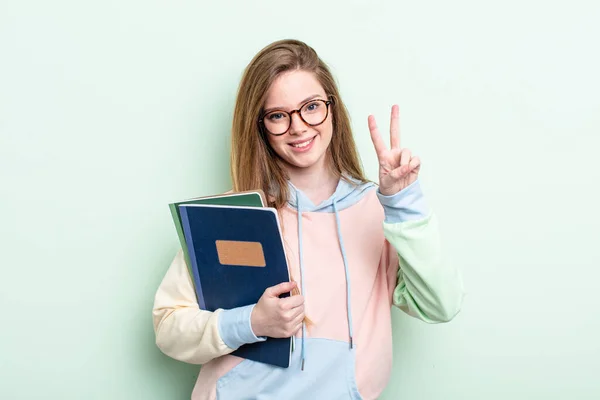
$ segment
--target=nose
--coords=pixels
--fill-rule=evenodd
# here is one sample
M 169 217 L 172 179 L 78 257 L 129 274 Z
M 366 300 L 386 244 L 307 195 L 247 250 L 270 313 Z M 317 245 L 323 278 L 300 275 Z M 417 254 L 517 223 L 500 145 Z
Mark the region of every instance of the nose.
M 307 126 L 302 119 L 301 120 L 300 114 L 298 111 L 294 111 L 293 113 L 292 111 L 290 118 L 291 118 L 289 132 L 291 135 L 295 135 L 300 134 L 306 131 L 307 130 Z

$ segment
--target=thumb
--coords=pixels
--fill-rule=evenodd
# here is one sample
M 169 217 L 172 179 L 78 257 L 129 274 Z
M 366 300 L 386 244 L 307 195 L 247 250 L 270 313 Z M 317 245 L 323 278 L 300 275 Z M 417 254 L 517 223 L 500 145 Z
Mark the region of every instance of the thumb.
M 268 288 L 266 291 L 267 296 L 272 297 L 277 297 L 282 294 L 285 293 L 291 292 L 296 286 L 296 282 L 284 282 L 277 285 Z

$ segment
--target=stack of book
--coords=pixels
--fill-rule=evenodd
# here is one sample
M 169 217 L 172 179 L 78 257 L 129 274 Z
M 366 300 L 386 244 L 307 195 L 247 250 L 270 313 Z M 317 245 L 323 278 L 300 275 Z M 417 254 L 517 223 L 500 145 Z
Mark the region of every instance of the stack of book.
M 277 210 L 267 206 L 264 192 L 256 190 L 190 199 L 169 204 L 171 213 L 188 268 L 193 282 L 199 307 L 204 310 L 231 309 L 257 303 L 267 287 L 290 281 L 290 277 Z M 293 338 L 267 338 L 266 341 L 243 345 L 231 354 L 236 356 L 283 367 L 289 367 L 293 345 Z M 286 293 L 280 297 L 286 297 L 294 293 Z

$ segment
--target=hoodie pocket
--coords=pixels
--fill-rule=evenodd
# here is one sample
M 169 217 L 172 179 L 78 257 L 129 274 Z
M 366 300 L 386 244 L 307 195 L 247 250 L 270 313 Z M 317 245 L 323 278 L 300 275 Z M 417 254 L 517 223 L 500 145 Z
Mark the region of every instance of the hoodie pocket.
M 243 361 L 218 380 L 216 390 L 217 400 L 240 400 L 280 398 L 293 400 L 308 399 L 312 398 L 316 399 L 363 400 L 356 385 L 355 372 L 355 350 L 349 348 L 349 343 L 323 339 L 306 339 L 306 352 L 305 369 L 301 370 L 301 353 L 298 348 L 292 355 L 291 363 L 289 368 L 282 368 L 252 361 L 247 359 Z

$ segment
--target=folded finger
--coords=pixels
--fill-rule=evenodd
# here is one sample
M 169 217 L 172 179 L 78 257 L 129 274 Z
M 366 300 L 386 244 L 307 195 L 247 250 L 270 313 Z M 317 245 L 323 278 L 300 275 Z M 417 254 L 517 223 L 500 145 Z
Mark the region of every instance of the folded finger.
M 405 148 L 405 149 L 402 150 L 400 156 L 400 166 L 409 165 L 411 158 L 412 155 L 410 150 Z
M 301 327 L 305 316 L 304 313 L 301 313 L 301 314 L 295 317 L 293 321 L 293 325 L 296 326 Z
M 292 310 L 292 319 L 295 319 L 299 317 L 300 316 L 304 316 L 304 305 L 301 305 L 293 309 Z
M 411 171 L 419 167 L 420 167 L 421 161 L 419 157 L 417 156 L 414 157 L 413 156 L 409 164 L 409 171 Z
M 304 297 L 301 295 L 295 295 L 280 299 L 281 305 L 284 309 L 293 309 L 298 307 L 304 304 Z

